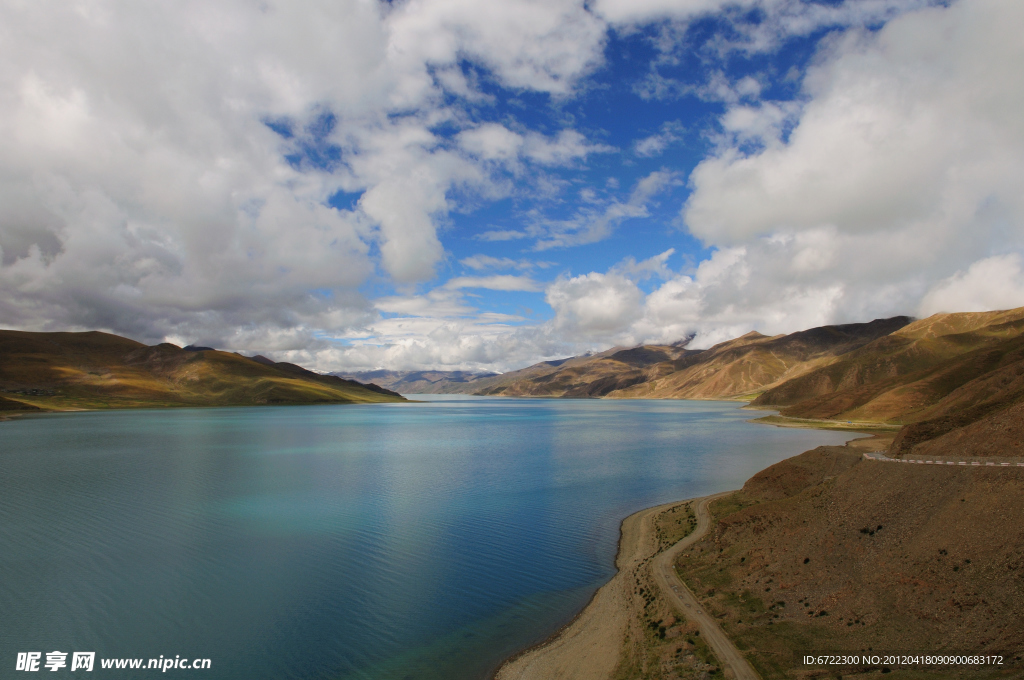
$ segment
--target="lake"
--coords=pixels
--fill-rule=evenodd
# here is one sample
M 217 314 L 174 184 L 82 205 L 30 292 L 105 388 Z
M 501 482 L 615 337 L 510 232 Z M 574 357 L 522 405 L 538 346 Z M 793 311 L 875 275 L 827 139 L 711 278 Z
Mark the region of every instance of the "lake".
M 31 416 L 0 424 L 0 665 L 13 672 L 17 652 L 95 651 L 100 674 L 127 678 L 130 672 L 99 669 L 99 658 L 210 658 L 210 671 L 169 670 L 170 675 L 247 680 L 295 678 L 479 680 L 504 658 L 558 630 L 612 574 L 620 520 L 635 511 L 656 504 L 738 487 L 757 470 L 817 445 L 846 442 L 850 434 L 768 427 L 744 422 L 760 414 L 726 402 L 522 399 L 424 396 L 426 403 L 331 406 L 115 411 Z

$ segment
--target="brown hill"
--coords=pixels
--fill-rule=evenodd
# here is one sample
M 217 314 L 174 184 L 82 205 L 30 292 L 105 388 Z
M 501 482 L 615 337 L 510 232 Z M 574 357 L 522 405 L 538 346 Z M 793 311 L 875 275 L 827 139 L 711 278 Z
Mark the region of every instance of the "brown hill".
M 782 336 L 769 337 L 753 332 L 705 350 L 691 350 L 676 346 L 644 346 L 628 349 L 615 348 L 591 357 L 578 357 L 557 365 L 539 364 L 516 374 L 507 374 L 476 393 L 514 396 L 600 397 L 619 398 L 742 399 L 834 361 L 841 356 L 906 326 L 912 320 L 907 317 L 895 317 L 867 323 L 827 326 Z
M 862 453 L 889 445 L 885 437 L 853 441 L 845 447 L 821 447 L 758 472 L 736 495 L 715 504 L 716 530 L 681 554 L 677 567 L 684 579 L 764 678 L 863 677 L 890 669 L 855 667 L 808 668 L 799 661 L 805 653 L 1004 653 L 1010 668 L 937 669 L 934 677 L 1024 677 L 1020 668 L 1024 647 L 1024 468 L 995 466 L 891 465 L 862 458 Z M 959 459 L 969 456 L 1024 457 L 1024 309 L 993 313 L 940 315 L 919 321 L 863 345 L 765 392 L 755 404 L 784 406 L 783 415 L 816 419 L 842 418 L 906 422 L 890 445 L 893 455 L 932 459 Z M 933 677 L 928 671 L 896 668 L 893 677 Z
M 253 359 L 217 350 L 186 350 L 168 343 L 150 346 L 125 338 L 101 332 L 71 333 L 37 333 L 0 330 L 0 387 L 5 401 L 22 405 L 17 407 L 56 410 L 87 408 L 124 408 L 154 406 L 207 406 L 272 404 L 345 403 L 399 401 L 402 397 L 376 386 L 320 375 L 292 364 L 276 363 L 263 358 Z
M 968 314 L 945 314 L 918 321 L 847 354 L 836 361 L 768 390 L 753 401 L 754 406 L 780 407 L 783 415 L 799 418 L 855 420 L 907 423 L 947 417 L 954 412 L 961 412 L 956 427 L 1008 406 L 1017 398 L 1004 390 L 1003 381 L 1019 360 L 1024 326 L 1024 308 L 1010 311 Z M 984 414 L 979 409 L 978 400 L 984 401 Z
M 544 362 L 516 372 L 507 373 L 477 389 L 477 394 L 512 396 L 578 397 L 601 397 L 639 382 L 645 382 L 670 369 L 671 360 L 688 353 L 685 349 L 673 346 L 643 346 L 627 349 L 616 347 L 598 354 L 553 362 Z
M 939 383 L 947 393 L 916 413 L 917 421 L 902 428 L 892 448 L 893 455 L 936 456 L 1024 456 L 1024 335 L 997 344 L 993 347 L 974 351 L 938 370 L 925 382 L 931 393 L 937 392 L 933 384 Z M 917 393 L 926 392 L 913 382 L 905 389 Z
M 482 373 L 466 371 L 445 371 L 437 370 L 407 371 L 373 370 L 374 371 L 336 372 L 332 375 L 364 383 L 370 382 L 403 394 L 432 394 L 465 393 L 467 385 L 500 376 L 496 373 Z
M 860 448 L 824 446 L 773 466 L 749 479 L 741 492 L 712 506 L 718 521 L 714 531 L 681 555 L 678 567 L 684 579 L 765 678 L 822 677 L 799 665 L 803 653 L 919 652 L 1003 653 L 1011 663 L 1024 652 L 1024 470 L 1012 469 L 891 465 L 862 459 Z M 1020 677 L 1019 672 L 1007 676 L 1005 669 L 946 670 L 937 677 Z M 831 668 L 829 676 L 847 675 L 856 669 Z

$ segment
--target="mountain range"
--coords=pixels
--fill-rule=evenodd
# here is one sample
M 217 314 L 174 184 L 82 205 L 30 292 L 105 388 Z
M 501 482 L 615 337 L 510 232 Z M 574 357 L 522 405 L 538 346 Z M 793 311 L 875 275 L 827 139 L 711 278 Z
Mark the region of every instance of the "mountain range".
M 899 329 L 913 321 L 908 317 L 896 317 L 868 323 L 828 326 L 770 338 L 754 331 L 706 350 L 689 349 L 682 343 L 671 345 L 646 345 L 630 348 L 617 347 L 599 353 L 544 362 L 503 374 L 446 373 L 441 371 L 337 373 L 356 380 L 372 379 L 389 388 L 406 393 L 439 393 L 521 397 L 618 398 L 749 399 L 766 389 L 828 364 L 839 356 Z
M 405 393 L 452 393 L 523 397 L 724 399 L 749 401 L 754 408 L 778 409 L 782 417 L 767 420 L 782 424 L 875 424 L 902 429 L 893 446 L 896 453 L 929 453 L 951 448 L 969 455 L 1018 455 L 1024 441 L 1024 308 L 997 312 L 940 314 L 918 320 L 902 316 L 862 323 L 826 326 L 770 337 L 753 332 L 701 351 L 681 344 L 615 348 L 596 354 L 544 362 L 503 374 L 449 373 L 434 371 L 347 374 L 351 378 L 377 377 L 391 389 Z
M 749 406 L 780 411 L 765 420 L 779 424 L 881 426 L 900 431 L 892 445 L 893 454 L 935 455 L 952 449 L 963 455 L 1024 455 L 1024 308 L 997 312 L 941 314 L 918 320 L 903 316 L 862 323 L 825 326 L 772 337 L 753 332 L 704 350 L 689 348 L 685 343 L 612 348 L 600 353 L 543 362 L 505 374 L 431 371 L 379 371 L 325 376 L 291 364 L 199 347 L 180 347 L 166 343 L 150 346 L 107 333 L 35 333 L 0 330 L 0 411 L 155 406 L 373 402 L 402 400 L 398 393 L 455 393 L 517 397 L 729 399 L 751 402 Z

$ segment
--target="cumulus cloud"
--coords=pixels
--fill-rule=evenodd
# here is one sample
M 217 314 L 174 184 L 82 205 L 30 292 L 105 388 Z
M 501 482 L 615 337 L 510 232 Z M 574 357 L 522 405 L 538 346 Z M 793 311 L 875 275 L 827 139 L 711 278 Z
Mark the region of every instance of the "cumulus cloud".
M 500 124 L 489 123 L 460 132 L 457 136 L 459 146 L 473 156 L 482 160 L 499 162 L 516 173 L 523 171 L 522 161 L 528 160 L 544 166 L 566 165 L 595 153 L 605 153 L 615 150 L 609 146 L 590 142 L 578 131 L 565 129 L 550 138 L 533 131 L 528 131 L 524 134 L 517 133 Z
M 458 0 L 225 3 L 40 2 L 0 7 L 0 317 L 4 325 L 33 329 L 108 329 L 151 342 L 165 339 L 263 351 L 319 367 L 514 367 L 530 361 L 619 344 L 674 341 L 694 334 L 705 345 L 755 328 L 768 333 L 908 312 L 1024 305 L 1021 253 L 1024 247 L 1024 93 L 1016 66 L 1024 61 L 1024 4 L 1010 0 L 935 3 L 924 0 L 851 0 L 828 4 L 783 0 L 633 0 L 513 0 L 491 5 Z M 559 108 L 556 124 L 534 130 L 511 116 L 479 116 L 496 92 L 550 96 L 558 109 L 601 63 L 609 23 L 623 34 L 651 23 L 659 56 L 638 91 L 652 97 L 693 96 L 722 106 L 707 157 L 693 170 L 680 222 L 713 253 L 695 266 L 673 270 L 666 245 L 602 270 L 538 281 L 546 263 L 480 254 L 459 261 L 472 275 L 435 282 L 452 213 L 476 202 L 531 196 L 516 225 L 466 235 L 492 244 L 524 239 L 536 252 L 605 240 L 626 220 L 648 217 L 666 189 L 681 182 L 682 170 L 663 167 L 619 195 L 619 179 L 579 188 L 586 165 L 619 152 L 585 135 L 570 107 Z M 713 14 L 726 28 L 697 49 L 708 64 L 734 51 L 772 51 L 789 38 L 832 27 L 793 101 L 770 101 L 772 74 L 731 75 L 714 65 L 698 85 L 673 82 L 658 71 L 686 48 L 686 22 Z M 472 289 L 543 293 L 553 317 L 537 323 L 532 311 L 503 315 L 477 308 Z M 656 156 L 680 139 L 681 124 L 668 123 L 632 145 L 629 162 Z M 360 291 L 368 280 L 394 286 L 399 293 L 369 301 Z M 537 196 L 560 206 L 555 220 L 536 208 Z
M 923 298 L 919 309 L 922 316 L 943 312 L 973 312 L 1015 308 L 1024 305 L 1024 274 L 1021 255 L 1015 253 L 983 259 L 974 263 L 965 271 L 960 271 L 934 285 Z
M 746 248 L 751 258 L 770 243 L 785 251 L 786 268 L 752 259 L 753 273 L 768 290 L 784 290 L 798 273 L 809 284 L 838 286 L 844 309 L 870 314 L 954 309 L 957 303 L 974 309 L 1024 305 L 1014 273 L 1024 241 L 1024 127 L 1016 113 L 1024 104 L 1024 89 L 1014 71 L 1024 54 L 1010 27 L 1024 24 L 1024 8 L 1018 3 L 990 0 L 928 9 L 896 18 L 875 34 L 852 31 L 833 42 L 804 80 L 805 104 L 798 110 L 766 104 L 733 106 L 723 115 L 721 147 L 697 166 L 690 178 L 693 191 L 681 215 L 690 231 L 711 245 Z M 839 311 L 817 315 L 823 322 L 836 319 Z M 807 318 L 795 310 L 793 320 Z M 980 292 L 987 279 L 989 292 Z
M 726 105 L 712 153 L 690 175 L 692 194 L 681 214 L 687 228 L 715 250 L 692 270 L 672 271 L 665 252 L 639 264 L 629 258 L 606 271 L 561 278 L 550 285 L 545 295 L 555 314 L 548 323 L 490 333 L 531 348 L 536 358 L 548 351 L 675 341 L 695 334 L 692 346 L 705 347 L 755 329 L 767 334 L 902 314 L 995 309 L 1024 305 L 1024 278 L 1021 255 L 1024 240 L 1024 130 L 1018 111 L 1024 109 L 1024 91 L 1015 70 L 1024 55 L 1014 27 L 1024 24 L 1024 7 L 1009 1 L 982 0 L 908 12 L 876 32 L 846 31 L 827 42 L 804 80 L 802 98 L 796 102 L 759 101 L 743 95 L 733 82 L 714 96 Z M 645 272 L 656 274 L 659 282 L 646 292 L 638 286 Z M 587 232 L 583 220 L 563 230 L 568 237 Z
M 6 4 L 0 11 L 0 310 L 5 325 L 27 328 L 106 328 L 151 341 L 174 336 L 282 346 L 281 336 L 308 340 L 315 330 L 340 333 L 372 314 L 372 305 L 353 291 L 379 266 L 398 284 L 429 280 L 445 252 L 436 232 L 451 208 L 453 189 L 492 197 L 503 192 L 480 159 L 451 146 L 431 130 L 462 115 L 443 100 L 442 89 L 479 102 L 474 70 L 462 68 L 467 55 L 504 86 L 565 96 L 600 61 L 605 25 L 577 2 L 514 0 L 491 8 L 463 0 L 385 4 L 355 0 L 324 2 L 125 3 L 112 0 L 83 4 L 45 2 Z M 546 165 L 570 162 L 598 149 L 575 130 L 565 129 L 550 138 L 531 131 L 516 133 L 522 157 Z M 350 209 L 328 208 L 329 198 L 340 191 L 360 196 Z
M 390 30 L 389 51 L 395 61 L 403 65 L 407 81 L 402 88 L 411 98 L 430 88 L 430 78 L 427 66 L 433 64 L 456 64 L 462 54 L 485 66 L 510 87 L 536 90 L 566 95 L 577 80 L 600 62 L 605 36 L 605 24 L 580 4 L 571 0 L 512 0 L 484 5 L 473 0 L 436 0 L 432 2 L 408 2 L 396 4 L 388 20 Z
M 827 59 L 809 73 L 804 84 L 809 99 L 785 143 L 767 143 L 760 153 L 746 154 L 731 144 L 697 166 L 691 177 L 694 189 L 682 216 L 693 233 L 712 243 L 737 243 L 779 230 L 798 230 L 830 225 L 846 233 L 899 231 L 927 223 L 935 239 L 960 249 L 956 236 L 968 232 L 982 249 L 990 246 L 983 212 L 1001 211 L 1019 226 L 1024 218 L 1024 129 L 1015 113 L 1024 103 L 1024 88 L 1015 85 L 1015 66 L 1024 56 L 1024 49 L 1010 34 L 1024 19 L 1024 8 L 1019 3 L 990 0 L 922 11 L 893 20 L 876 34 L 851 33 L 844 37 Z M 767 104 L 760 110 L 734 109 L 725 114 L 725 127 L 764 140 L 779 140 L 776 131 L 786 115 Z
M 619 273 L 632 279 L 644 280 L 654 276 L 662 278 L 669 278 L 673 274 L 667 265 L 667 261 L 676 252 L 673 247 L 659 254 L 638 262 L 634 257 L 628 256 L 621 262 L 613 267 L 611 271 Z
M 555 326 L 573 337 L 587 338 L 596 336 L 603 337 L 628 325 L 640 315 L 643 295 L 634 282 L 621 274 L 601 274 L 597 272 L 556 281 L 547 291 L 546 300 L 555 312 Z

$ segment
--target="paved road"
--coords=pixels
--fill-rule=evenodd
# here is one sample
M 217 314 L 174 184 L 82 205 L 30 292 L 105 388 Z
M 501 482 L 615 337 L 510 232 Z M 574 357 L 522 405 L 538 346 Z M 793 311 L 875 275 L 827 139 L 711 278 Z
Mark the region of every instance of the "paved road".
M 978 460 L 952 460 L 896 459 L 885 456 L 884 452 L 876 451 L 877 452 L 864 453 L 863 457 L 868 460 L 896 463 L 911 464 L 945 465 L 995 467 L 1024 467 L 1024 462 L 997 462 Z
M 681 551 L 698 540 L 706 534 L 711 525 L 711 519 L 708 507 L 709 502 L 734 492 L 727 492 L 698 499 L 696 507 L 697 526 L 693 532 L 670 548 L 656 556 L 653 566 L 656 581 L 666 596 L 689 620 L 698 623 L 701 635 L 722 664 L 725 676 L 741 680 L 761 680 L 759 676 L 713 618 L 704 609 L 693 594 L 679 578 L 673 566 L 676 558 Z

